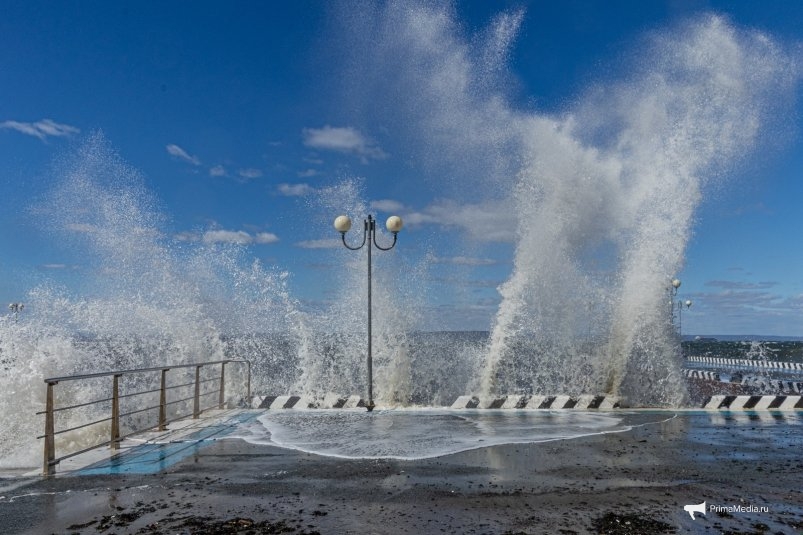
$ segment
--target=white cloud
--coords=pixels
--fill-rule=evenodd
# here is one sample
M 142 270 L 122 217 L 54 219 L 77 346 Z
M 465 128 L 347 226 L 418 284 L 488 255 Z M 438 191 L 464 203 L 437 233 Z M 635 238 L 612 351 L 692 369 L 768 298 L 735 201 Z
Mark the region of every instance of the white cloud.
M 214 230 L 209 230 L 203 234 L 202 239 L 204 243 L 228 243 L 244 245 L 252 243 L 253 239 L 251 235 L 244 231 Z
M 424 212 L 413 212 L 405 214 L 403 218 L 405 225 L 410 226 L 418 226 L 426 224 L 440 224 L 441 222 L 437 216 L 426 213 L 426 208 Z
M 253 243 L 260 244 L 268 244 L 277 242 L 280 239 L 275 234 L 267 232 L 262 232 L 252 235 L 245 231 L 237 231 L 218 229 L 205 231 L 200 239 L 205 243 L 209 244 L 220 243 L 225 243 L 243 245 L 249 245 Z M 175 237 L 181 241 L 192 241 L 192 233 L 183 233 Z M 189 239 L 181 239 L 185 237 Z
M 174 235 L 174 240 L 182 242 L 193 242 L 200 241 L 201 237 L 199 234 L 192 232 L 181 232 Z
M 300 178 L 309 178 L 320 175 L 320 171 L 310 168 L 303 171 L 298 172 L 297 175 Z
M 166 147 L 167 153 L 176 158 L 180 159 L 195 166 L 199 166 L 201 163 L 200 159 L 196 156 L 191 156 L 183 149 L 179 146 L 174 144 L 168 144 Z
M 349 127 L 334 127 L 327 125 L 322 128 L 303 128 L 304 145 L 313 148 L 355 154 L 361 157 L 362 161 L 366 163 L 368 159 L 382 159 L 387 158 L 387 154 L 371 140 L 367 138 L 355 128 Z
M 381 211 L 379 212 L 396 213 L 400 212 L 405 209 L 403 204 L 397 201 L 387 199 L 381 200 L 373 201 L 369 204 L 371 209 Z
M 248 180 L 259 178 L 263 176 L 263 174 L 261 170 L 254 168 L 248 168 L 244 169 L 240 169 L 238 172 L 239 176 Z
M 219 177 L 226 176 L 227 174 L 226 169 L 221 165 L 215 165 L 209 169 L 209 175 L 215 177 Z
M 431 261 L 435 263 L 460 265 L 475 266 L 481 266 L 494 265 L 498 263 L 496 260 L 488 258 L 477 258 L 461 256 L 456 256 L 454 257 L 432 257 Z
M 452 286 L 461 286 L 469 288 L 496 288 L 504 281 L 497 279 L 469 279 L 457 277 L 433 277 L 428 280 L 434 283 Z
M 283 183 L 278 185 L 278 189 L 279 193 L 285 196 L 304 196 L 309 194 L 315 191 L 312 187 L 305 183 L 295 184 L 291 184 Z
M 712 280 L 705 283 L 706 286 L 720 287 L 721 288 L 731 290 L 757 290 L 768 289 L 778 285 L 778 282 L 770 281 L 758 282 L 756 283 L 740 281 Z
M 705 283 L 710 286 L 718 286 L 724 288 L 721 292 L 704 292 L 684 294 L 682 298 L 690 298 L 694 304 L 691 308 L 683 311 L 683 330 L 688 333 L 703 334 L 780 335 L 778 336 L 798 335 L 803 317 L 803 295 L 783 295 L 764 290 L 761 285 L 771 286 L 775 283 L 752 283 L 732 281 L 710 281 L 718 284 Z
M 295 243 L 295 245 L 302 248 L 311 249 L 322 249 L 335 248 L 339 246 L 340 242 L 335 238 L 325 238 L 327 239 L 307 240 Z
M 280 240 L 276 234 L 267 232 L 259 232 L 254 237 L 254 242 L 260 244 L 268 244 L 277 242 Z
M 55 270 L 68 268 L 66 264 L 51 263 L 53 264 L 43 264 L 41 267 L 45 269 L 53 269 Z
M 418 212 L 407 213 L 402 216 L 405 224 L 409 227 L 428 225 L 437 225 L 447 227 L 457 227 L 464 231 L 475 240 L 482 242 L 509 242 L 514 240 L 517 223 L 515 215 L 507 202 L 499 201 L 488 201 L 483 203 L 461 205 L 452 201 L 444 201 L 437 204 L 431 205 Z
M 0 129 L 5 129 L 14 130 L 18 132 L 36 137 L 44 142 L 47 137 L 63 137 L 81 132 L 78 128 L 69 125 L 57 123 L 50 119 L 44 119 L 33 123 L 28 123 L 9 120 L 0 123 Z

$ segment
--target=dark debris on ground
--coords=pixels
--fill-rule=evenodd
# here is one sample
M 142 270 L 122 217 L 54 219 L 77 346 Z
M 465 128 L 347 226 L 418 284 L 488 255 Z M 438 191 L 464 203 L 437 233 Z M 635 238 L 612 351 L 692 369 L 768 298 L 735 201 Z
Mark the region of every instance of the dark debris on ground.
M 593 528 L 598 535 L 647 535 L 668 534 L 677 533 L 676 528 L 664 522 L 640 515 L 628 514 L 618 514 L 610 512 L 596 519 L 592 522 Z
M 302 526 L 296 523 L 280 520 L 275 522 L 254 520 L 240 517 L 224 520 L 207 517 L 190 516 L 178 518 L 166 518 L 150 524 L 136 532 L 139 535 L 171 534 L 178 533 L 192 535 L 269 535 L 282 534 L 305 535 L 321 535 L 319 531 L 311 529 L 315 526 Z M 92 527 L 98 533 L 104 533 L 113 528 L 126 527 L 140 515 L 135 514 L 106 516 L 99 521 L 95 520 L 86 523 L 72 525 L 67 528 L 69 533 L 89 533 L 86 529 Z

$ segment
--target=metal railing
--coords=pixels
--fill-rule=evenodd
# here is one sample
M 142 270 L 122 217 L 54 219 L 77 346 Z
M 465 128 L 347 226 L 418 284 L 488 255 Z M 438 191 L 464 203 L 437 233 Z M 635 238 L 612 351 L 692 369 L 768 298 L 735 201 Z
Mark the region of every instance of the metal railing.
M 45 410 L 36 413 L 45 415 L 45 433 L 36 439 L 44 439 L 43 476 L 52 475 L 55 471 L 55 467 L 60 461 L 108 444 L 113 449 L 119 449 L 120 442 L 126 437 L 150 429 L 165 430 L 168 423 L 190 416 L 196 420 L 203 411 L 216 406 L 223 410 L 225 401 L 225 368 L 228 363 L 242 363 L 247 364 L 246 399 L 250 399 L 250 383 L 251 377 L 250 362 L 246 360 L 221 360 L 191 364 L 123 370 L 50 378 L 43 379 L 47 386 Z M 54 387 L 61 382 L 88 380 L 112 376 L 111 397 L 70 405 L 56 407 L 54 401 Z M 110 422 L 110 439 L 56 458 L 55 436 L 106 422 Z M 111 416 L 63 429 L 55 430 L 55 413 L 60 412 L 111 402 Z M 161 374 L 159 387 L 120 394 L 120 377 L 138 374 L 150 374 L 158 372 Z M 121 417 L 131 416 L 159 408 L 158 422 L 151 422 L 140 426 L 121 436 L 120 427 Z M 159 404 L 120 413 L 120 400 L 159 392 Z M 188 368 L 195 368 L 194 380 L 180 384 L 168 385 L 168 371 Z M 176 415 L 168 420 L 168 407 L 191 401 L 194 407 L 191 413 Z M 168 401 L 168 391 L 193 387 L 193 396 Z M 201 369 L 204 367 L 220 365 L 220 376 L 201 379 Z M 218 393 L 217 404 L 201 407 L 201 398 Z M 202 385 L 211 382 L 219 382 L 219 388 L 202 392 Z

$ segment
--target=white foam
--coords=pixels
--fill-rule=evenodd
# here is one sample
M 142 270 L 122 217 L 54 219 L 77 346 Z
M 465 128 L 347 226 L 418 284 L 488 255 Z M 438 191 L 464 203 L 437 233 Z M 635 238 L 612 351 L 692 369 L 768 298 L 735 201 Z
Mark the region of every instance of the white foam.
M 438 457 L 478 448 L 507 444 L 528 443 L 572 439 L 590 435 L 625 431 L 630 429 L 619 416 L 581 412 L 478 410 L 449 411 L 433 410 L 398 410 L 366 412 L 313 410 L 298 412 L 269 412 L 259 418 L 264 428 L 261 433 L 257 426 L 249 426 L 249 435 L 240 437 L 252 443 L 269 444 L 319 455 L 346 458 L 417 460 Z

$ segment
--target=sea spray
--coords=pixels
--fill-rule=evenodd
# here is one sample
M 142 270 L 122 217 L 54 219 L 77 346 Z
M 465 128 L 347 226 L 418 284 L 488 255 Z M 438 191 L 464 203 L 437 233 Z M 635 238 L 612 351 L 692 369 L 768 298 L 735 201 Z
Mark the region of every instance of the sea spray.
M 540 371 L 532 375 L 532 392 L 607 393 L 624 396 L 635 404 L 678 406 L 686 399 L 680 372 L 680 352 L 665 306 L 670 278 L 682 268 L 683 255 L 702 189 L 753 146 L 774 102 L 771 96 L 786 93 L 794 86 L 794 71 L 775 45 L 763 35 L 737 31 L 719 17 L 711 16 L 683 27 L 682 31 L 656 37 L 651 50 L 626 82 L 593 89 L 574 111 L 559 119 L 530 118 L 524 142 L 530 161 L 519 174 L 516 196 L 520 227 L 513 273 L 501 289 L 503 300 L 495 320 L 482 384 L 484 393 L 522 388 L 514 365 L 509 378 L 499 377 L 499 361 L 525 362 L 526 369 Z M 583 349 L 588 324 L 598 338 L 590 354 Z M 534 352 L 510 352 L 525 339 L 538 349 Z M 583 317 L 586 310 L 594 310 L 596 315 Z
M 366 5 L 359 15 L 347 6 L 341 14 L 346 51 L 344 93 L 354 118 L 389 129 L 432 179 L 413 180 L 412 186 L 442 198 L 412 214 L 423 223 L 460 230 L 472 242 L 514 242 L 513 270 L 499 289 L 501 301 L 492 321 L 490 338 L 468 392 L 488 395 L 513 393 L 621 395 L 634 404 L 679 405 L 687 398 L 681 377 L 679 344 L 666 307 L 668 285 L 681 269 L 697 206 L 752 151 L 760 146 L 779 108 L 792 101 L 800 70 L 790 55 L 764 33 L 738 29 L 722 16 L 704 15 L 648 35 L 632 47 L 629 60 L 622 61 L 611 74 L 559 110 L 541 113 L 523 102 L 507 60 L 525 18 L 521 9 L 500 13 L 484 28 L 471 35 L 457 17 L 458 7 L 413 1 Z
M 285 393 L 298 377 L 297 351 L 305 334 L 303 316 L 288 291 L 288 273 L 246 258 L 242 247 L 209 243 L 177 241 L 164 229 L 165 219 L 139 173 L 120 158 L 101 133 L 93 133 L 72 153 L 58 160 L 52 171 L 54 186 L 29 212 L 81 262 L 77 272 L 79 295 L 48 282 L 32 288 L 25 297 L 25 315 L 15 322 L 6 317 L 0 324 L 0 356 L 4 372 L 0 380 L 0 446 L 3 466 L 33 466 L 40 457 L 41 443 L 35 439 L 43 431 L 43 420 L 34 414 L 44 408 L 45 377 L 244 358 L 252 360 L 253 390 Z M 58 406 L 109 398 L 109 379 L 59 383 L 55 388 Z M 108 424 L 101 424 L 60 437 L 61 453 L 108 439 Z M 109 416 L 107 407 L 102 404 L 58 413 L 58 430 Z M 232 365 L 228 369 L 228 401 L 237 403 L 245 394 L 245 368 Z M 154 395 L 124 401 L 137 409 L 157 404 Z M 125 376 L 126 387 L 144 385 L 146 378 Z M 186 413 L 187 406 L 171 405 L 172 414 Z
M 76 274 L 80 295 L 49 282 L 35 287 L 27 293 L 25 315 L 17 322 L 4 316 L 0 325 L 0 356 L 4 369 L 0 399 L 3 410 L 0 444 L 4 452 L 2 466 L 33 466 L 38 462 L 43 421 L 32 416 L 44 408 L 45 377 L 231 359 L 251 361 L 251 392 L 263 394 L 301 394 L 317 400 L 329 393 L 366 394 L 366 255 L 344 249 L 332 229 L 331 242 L 338 247 L 322 251 L 320 256 L 336 268 L 324 308 L 304 306 L 291 293 L 292 273 L 253 260 L 242 245 L 204 242 L 202 231 L 181 234 L 178 240 L 165 229 L 165 218 L 138 171 L 125 164 L 103 135 L 97 132 L 53 167 L 54 188 L 30 210 L 47 230 L 81 259 Z M 422 302 L 416 281 L 425 277 L 426 266 L 400 259 L 397 249 L 374 256 L 374 389 L 377 401 L 384 406 L 444 403 L 457 391 L 449 387 L 449 369 L 430 357 L 431 343 L 410 344 L 410 334 L 419 328 L 416 312 Z M 332 216 L 345 210 L 357 221 L 369 212 L 358 180 L 347 180 L 320 193 L 314 207 L 323 229 L 330 230 Z M 59 406 L 108 397 L 110 380 L 60 382 L 55 389 Z M 109 439 L 107 423 L 60 437 L 60 454 Z M 101 404 L 58 414 L 58 430 L 107 417 L 109 408 Z M 236 403 L 245 395 L 245 367 L 227 366 L 229 402 Z M 132 411 L 158 404 L 155 393 L 133 401 Z M 173 414 L 188 413 L 185 406 L 171 406 Z M 377 239 L 387 246 L 391 238 L 383 231 Z M 140 418 L 154 423 L 155 416 L 145 411 Z

